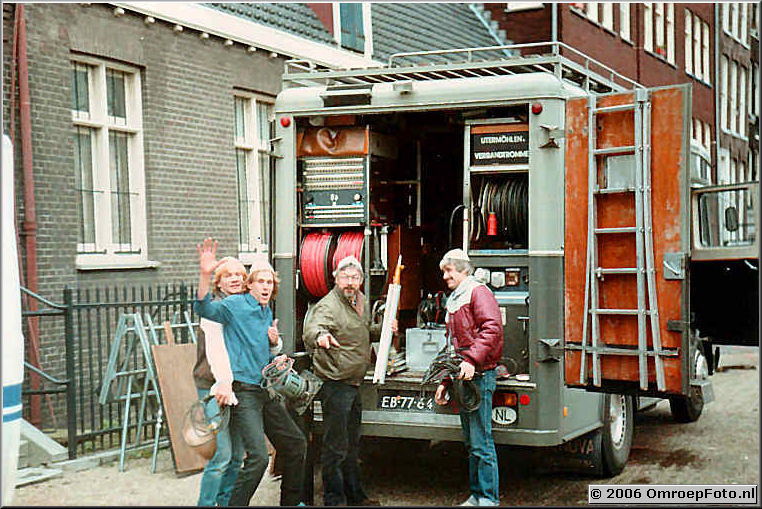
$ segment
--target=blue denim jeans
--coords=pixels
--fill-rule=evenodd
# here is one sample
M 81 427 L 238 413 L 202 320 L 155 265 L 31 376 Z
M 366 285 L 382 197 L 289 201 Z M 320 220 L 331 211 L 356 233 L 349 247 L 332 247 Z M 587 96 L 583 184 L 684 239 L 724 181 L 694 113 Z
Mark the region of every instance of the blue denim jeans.
M 288 413 L 284 403 L 277 398 L 273 398 L 270 392 L 260 386 L 235 381 L 233 387 L 239 403 L 232 407 L 231 426 L 233 433 L 241 437 L 246 457 L 233 489 L 229 504 L 233 506 L 248 506 L 268 466 L 269 458 L 265 440 L 265 434 L 275 448 L 283 463 L 283 472 L 280 490 L 280 506 L 295 506 L 301 502 L 302 494 L 306 453 L 306 438 L 301 430 Z
M 492 404 L 492 397 L 496 387 L 496 376 L 495 369 L 483 372 L 481 376 L 475 377 L 474 381 L 479 389 L 481 396 L 481 403 L 478 409 L 472 412 L 460 412 L 460 417 L 464 441 L 468 453 L 469 469 L 469 481 L 471 494 L 480 502 L 499 504 L 499 477 L 497 456 L 491 428 Z
M 230 424 L 216 434 L 217 446 L 215 454 L 205 465 L 201 481 L 197 506 L 227 506 L 243 459 L 243 448 L 238 437 L 233 436 Z M 210 399 L 205 408 L 205 413 L 209 416 L 219 413 L 219 409 L 216 399 Z M 196 389 L 200 400 L 209 394 L 209 389 Z

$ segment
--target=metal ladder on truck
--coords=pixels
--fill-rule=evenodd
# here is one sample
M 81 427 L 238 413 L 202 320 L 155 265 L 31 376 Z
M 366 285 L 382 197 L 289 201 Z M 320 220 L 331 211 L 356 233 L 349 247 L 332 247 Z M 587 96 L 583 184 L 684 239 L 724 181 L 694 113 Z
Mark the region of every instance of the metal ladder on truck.
M 595 94 L 588 96 L 588 224 L 584 322 L 581 348 L 583 352 L 580 369 L 580 383 L 587 384 L 587 353 L 591 355 L 592 363 L 593 386 L 601 387 L 601 368 L 600 355 L 638 355 L 639 385 L 641 390 L 648 390 L 648 357 L 654 357 L 657 390 L 665 391 L 663 356 L 668 354 L 662 351 L 660 335 L 652 229 L 650 144 L 651 122 L 649 93 L 648 89 L 638 88 L 634 91 L 634 103 L 599 108 Z M 634 146 L 598 148 L 597 132 L 598 120 L 604 114 L 633 110 L 634 120 Z M 635 225 L 603 228 L 598 227 L 599 196 L 612 193 L 629 193 L 634 195 L 635 209 Z M 600 342 L 600 319 L 601 315 L 618 316 L 637 315 L 638 349 L 612 347 Z M 599 267 L 599 237 L 605 235 L 616 235 L 635 234 L 636 267 Z M 601 307 L 599 303 L 601 285 L 605 284 L 605 274 L 634 275 L 637 292 L 637 309 Z M 602 156 L 634 154 L 634 187 L 629 186 L 616 188 L 600 187 L 598 176 L 598 161 Z M 650 324 L 653 349 L 649 350 L 647 342 L 647 328 Z M 590 331 L 591 344 L 587 345 L 588 327 Z

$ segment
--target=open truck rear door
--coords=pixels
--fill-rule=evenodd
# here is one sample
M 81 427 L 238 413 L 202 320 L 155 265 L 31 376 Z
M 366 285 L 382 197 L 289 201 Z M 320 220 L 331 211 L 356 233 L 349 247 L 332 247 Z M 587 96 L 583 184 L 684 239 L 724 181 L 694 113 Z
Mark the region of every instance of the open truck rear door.
M 689 294 L 686 270 L 690 247 L 689 127 L 691 96 L 690 86 L 682 85 L 570 99 L 566 105 L 565 258 L 565 384 L 597 391 L 670 397 L 687 395 L 691 392 Z

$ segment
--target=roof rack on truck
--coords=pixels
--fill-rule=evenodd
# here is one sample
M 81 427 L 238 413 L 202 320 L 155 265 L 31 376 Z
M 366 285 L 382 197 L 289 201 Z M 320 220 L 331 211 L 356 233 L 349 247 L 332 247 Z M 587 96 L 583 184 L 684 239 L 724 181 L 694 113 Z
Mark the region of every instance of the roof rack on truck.
M 286 62 L 283 80 L 286 88 L 310 86 L 345 86 L 412 81 L 424 81 L 460 78 L 476 78 L 492 76 L 543 72 L 552 74 L 563 80 L 593 93 L 603 93 L 630 90 L 644 87 L 600 62 L 561 42 L 543 42 L 485 47 L 398 53 L 391 55 L 387 66 L 371 68 L 338 70 L 319 68 L 312 62 L 304 60 L 290 60 Z

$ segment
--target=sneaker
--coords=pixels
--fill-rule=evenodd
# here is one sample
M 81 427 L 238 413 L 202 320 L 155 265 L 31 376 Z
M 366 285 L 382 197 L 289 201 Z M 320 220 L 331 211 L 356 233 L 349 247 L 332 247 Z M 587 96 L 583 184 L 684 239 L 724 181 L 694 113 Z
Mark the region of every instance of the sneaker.
M 459 505 L 460 506 L 479 506 L 478 498 L 474 495 L 472 493 L 467 500 Z
M 478 505 L 481 506 L 499 506 L 499 502 L 494 501 L 486 498 L 479 498 Z

